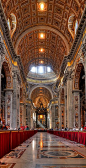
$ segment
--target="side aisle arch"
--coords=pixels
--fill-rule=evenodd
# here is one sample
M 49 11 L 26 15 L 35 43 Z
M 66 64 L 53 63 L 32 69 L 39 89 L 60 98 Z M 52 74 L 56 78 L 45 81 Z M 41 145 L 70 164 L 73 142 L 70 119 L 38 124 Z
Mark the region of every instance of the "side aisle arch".
M 76 66 L 74 81 L 74 91 L 73 89 L 74 95 L 74 112 L 75 116 L 74 121 L 74 126 L 78 128 L 84 127 L 85 123 L 85 74 L 84 65 L 82 63 L 78 63 Z
M 13 92 L 12 87 L 12 74 L 10 66 L 10 63 L 6 60 L 4 60 L 2 64 L 1 75 L 1 119 L 3 123 L 4 124 L 9 125 L 7 126 L 11 127 L 11 123 L 10 120 L 11 122 L 12 112 L 12 96 Z
M 78 63 L 76 67 L 74 81 L 74 89 L 79 89 L 79 84 L 80 76 L 81 72 L 84 67 L 82 63 Z
M 11 71 L 9 67 L 10 67 L 9 64 L 9 62 L 8 64 L 5 60 L 2 64 L 2 69 L 4 69 L 6 80 L 6 88 L 12 88 L 12 76 L 10 71 Z

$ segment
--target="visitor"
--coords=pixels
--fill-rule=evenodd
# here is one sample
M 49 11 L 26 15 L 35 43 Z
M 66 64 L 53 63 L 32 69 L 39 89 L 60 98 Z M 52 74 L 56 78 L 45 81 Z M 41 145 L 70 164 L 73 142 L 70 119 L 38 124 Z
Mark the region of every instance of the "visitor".
M 6 124 L 3 128 L 3 130 L 7 130 Z
M 27 125 L 26 130 L 29 130 L 29 127 Z

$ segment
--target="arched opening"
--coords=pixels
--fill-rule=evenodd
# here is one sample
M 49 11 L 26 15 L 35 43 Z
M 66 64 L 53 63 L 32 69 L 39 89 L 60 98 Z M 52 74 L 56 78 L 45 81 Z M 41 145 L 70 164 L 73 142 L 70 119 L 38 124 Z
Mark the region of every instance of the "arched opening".
M 11 101 L 10 94 L 7 93 L 10 88 L 11 90 L 12 83 L 11 82 L 11 78 L 10 71 L 8 65 L 8 63 L 7 62 L 3 62 L 2 66 L 1 75 L 1 120 L 3 123 L 4 124 L 9 123 L 10 126 L 10 106 L 11 106 L 10 101 Z M 8 120 L 9 122 L 7 122 Z
M 80 102 L 79 99 L 76 95 L 76 103 L 75 107 L 76 105 L 75 109 L 76 113 L 75 117 L 75 121 L 77 124 L 75 125 L 78 125 L 78 120 L 79 116 L 78 112 L 79 114 L 79 108 L 80 106 L 80 126 L 83 128 L 85 124 L 85 74 L 84 67 L 82 63 L 79 63 L 77 66 L 75 76 L 74 85 L 74 89 L 77 91 L 79 91 Z M 79 103 L 79 106 L 78 105 Z
M 51 88 L 50 88 L 46 85 L 41 85 L 40 88 L 44 88 L 49 91 L 50 95 L 51 95 L 51 99 L 53 99 L 53 94 Z M 29 99 L 32 99 L 32 94 L 35 89 L 39 88 L 39 86 L 33 86 L 31 90 L 30 89 Z
M 31 98 L 33 103 L 35 107 L 35 111 L 36 121 L 36 127 L 39 128 L 47 128 L 48 122 L 47 118 L 48 118 L 47 110 L 48 106 L 49 103 L 52 98 L 52 96 L 48 89 L 47 89 L 44 87 L 38 87 L 32 91 Z
M 40 103 L 42 103 L 44 107 L 48 107 L 48 104 L 52 98 L 50 91 L 46 88 L 44 87 L 38 87 L 34 89 L 31 94 L 31 98 L 35 106 L 35 107 L 39 107 L 40 105 Z
M 85 75 L 84 68 L 82 65 L 81 74 L 80 72 L 79 86 L 80 91 L 81 89 L 80 96 L 80 104 L 81 118 L 81 127 L 83 128 L 85 124 Z
M 4 71 L 6 79 L 6 88 L 11 88 L 12 86 L 11 76 L 8 63 L 7 62 L 3 62 L 2 69 L 4 69 Z
M 1 75 L 1 120 L 4 124 L 5 122 L 5 96 L 6 82 L 6 77 L 4 69 L 4 66 L 2 66 Z

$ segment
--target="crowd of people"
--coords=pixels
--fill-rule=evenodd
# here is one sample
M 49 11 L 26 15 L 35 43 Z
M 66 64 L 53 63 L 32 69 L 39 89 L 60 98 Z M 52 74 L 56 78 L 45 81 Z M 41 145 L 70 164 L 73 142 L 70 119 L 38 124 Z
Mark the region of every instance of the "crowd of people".
M 9 128 L 9 126 L 2 124 L 0 124 L 0 129 L 3 130 L 8 130 Z
M 48 129 L 52 131 L 54 130 L 55 132 L 56 130 L 59 131 L 86 131 L 86 126 L 83 127 L 85 128 L 75 128 L 77 127 L 71 128 L 66 128 L 68 127 L 61 129 L 56 127 L 54 128 Z
M 80 128 L 74 128 L 76 127 L 72 128 L 69 129 L 69 128 L 60 129 L 56 127 L 54 128 L 48 129 L 52 131 L 54 130 L 61 131 L 86 131 L 86 126 L 83 128 L 78 129 Z M 11 127 L 8 125 L 2 124 L 0 121 L 0 130 L 13 130 L 9 128 Z M 18 128 L 13 129 L 16 130 L 34 130 L 34 129 L 34 128 L 33 128 L 29 128 L 29 126 L 21 126 Z M 46 132 L 47 128 L 43 129 L 44 128 L 36 128 L 35 129 L 36 129 L 39 130 L 45 130 Z
M 4 124 L 0 124 L 0 130 L 11 130 L 10 127 L 10 126 Z M 16 127 L 14 130 L 30 130 L 29 126 L 22 126 L 17 129 Z

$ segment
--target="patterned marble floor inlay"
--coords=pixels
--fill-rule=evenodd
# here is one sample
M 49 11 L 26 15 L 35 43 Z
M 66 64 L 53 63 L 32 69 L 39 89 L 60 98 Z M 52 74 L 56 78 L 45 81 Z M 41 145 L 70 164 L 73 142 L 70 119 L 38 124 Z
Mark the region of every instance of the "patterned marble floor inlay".
M 10 152 L 10 153 L 4 156 L 6 158 L 20 158 L 24 152 L 26 150 L 24 149 L 17 149 Z
M 0 163 L 0 168 L 13 168 L 15 165 L 15 163 L 10 164 L 12 163 Z
M 5 155 L 4 158 L 20 158 L 27 148 L 28 146 L 29 148 L 29 145 L 32 141 L 32 139 L 29 139 L 27 140 L 13 150 L 8 154 Z
M 44 141 L 43 144 L 46 145 L 59 146 L 65 145 L 63 143 L 58 141 L 58 142 L 46 141 Z
M 8 154 L 4 156 L 4 157 L 0 159 L 1 165 L 0 163 L 0 168 L 86 168 L 86 148 L 84 145 L 72 142 L 72 141 L 64 139 L 64 138 L 53 135 L 45 132 L 45 133 L 38 132 L 37 134 L 36 134 L 32 137 L 24 142 L 20 145 L 14 149 Z
M 68 146 L 62 146 L 56 145 L 58 146 L 52 145 L 53 146 L 50 145 L 46 146 L 48 145 L 43 145 L 43 148 L 71 148 Z M 39 144 L 38 147 L 41 147 Z
M 60 149 L 56 150 L 38 150 L 37 157 L 38 158 L 48 158 L 61 159 L 74 158 L 84 158 L 85 157 L 86 158 L 85 156 L 74 150 Z
M 39 165 L 41 164 L 36 164 L 36 167 L 34 168 L 86 168 L 86 165 L 64 165 L 50 164 L 43 164 Z

